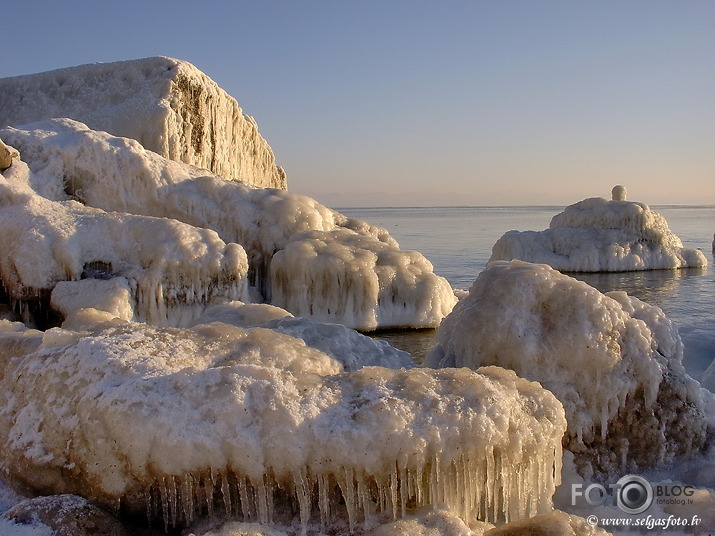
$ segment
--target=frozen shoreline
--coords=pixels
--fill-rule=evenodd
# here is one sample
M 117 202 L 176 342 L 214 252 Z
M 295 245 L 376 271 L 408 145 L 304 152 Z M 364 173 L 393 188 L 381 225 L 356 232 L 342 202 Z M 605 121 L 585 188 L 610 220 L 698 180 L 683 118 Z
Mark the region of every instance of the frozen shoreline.
M 11 510 L 50 513 L 46 523 L 70 523 L 70 512 L 92 507 L 64 493 L 78 493 L 122 515 L 148 520 L 158 532 L 184 530 L 206 535 L 355 533 L 384 536 L 396 531 L 435 536 L 499 534 L 528 525 L 581 534 L 604 534 L 583 517 L 617 518 L 623 507 L 574 504 L 572 490 L 614 479 L 631 470 L 647 475 L 656 486 L 670 476 L 698 488 L 693 505 L 658 504 L 641 516 L 690 516 L 715 511 L 715 472 L 704 434 L 715 431 L 715 398 L 685 376 L 679 331 L 659 309 L 621 293 L 605 295 L 544 266 L 507 262 L 485 270 L 459 304 L 450 285 L 421 253 L 402 250 L 386 229 L 343 215 L 308 198 L 280 190 L 245 186 L 256 170 L 234 180 L 155 154 L 135 141 L 87 127 L 77 116 L 3 128 L 0 135 L 9 145 L 0 183 L 0 220 L 5 257 L 0 267 L 8 308 L 0 325 L 3 367 L 0 426 L 4 475 L 52 497 Z M 429 364 L 439 368 L 416 367 L 410 355 L 349 329 L 439 327 L 439 339 Z M 625 204 L 621 194 L 612 202 L 587 200 L 575 210 L 603 209 L 671 248 L 681 247 L 662 221 L 638 204 Z M 40 524 L 16 525 L 3 518 L 0 529 L 12 535 L 56 533 Z M 21 497 L 0 485 L 0 507 L 13 508 Z M 78 84 L 82 68 L 44 76 L 68 77 Z M 223 514 L 252 521 L 217 526 Z M 110 515 L 102 518 L 121 535 L 120 521 Z M 115 65 L 120 70 L 153 63 Z M 653 450 L 659 433 L 666 439 Z

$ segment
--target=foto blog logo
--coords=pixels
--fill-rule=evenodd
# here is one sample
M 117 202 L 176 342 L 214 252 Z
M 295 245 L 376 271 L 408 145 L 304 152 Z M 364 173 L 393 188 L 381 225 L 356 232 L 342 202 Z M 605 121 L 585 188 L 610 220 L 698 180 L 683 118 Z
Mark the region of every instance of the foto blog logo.
M 632 515 L 640 514 L 648 510 L 655 498 L 668 498 L 684 496 L 689 497 L 693 495 L 695 489 L 690 486 L 681 486 L 677 484 L 658 484 L 654 486 L 647 480 L 641 476 L 629 474 L 621 478 L 614 484 L 609 484 L 608 489 L 603 485 L 596 483 L 590 484 L 584 488 L 584 484 L 572 484 L 571 502 L 574 507 L 580 498 L 591 506 L 603 506 L 609 498 L 609 488 L 613 497 L 613 502 L 622 512 Z

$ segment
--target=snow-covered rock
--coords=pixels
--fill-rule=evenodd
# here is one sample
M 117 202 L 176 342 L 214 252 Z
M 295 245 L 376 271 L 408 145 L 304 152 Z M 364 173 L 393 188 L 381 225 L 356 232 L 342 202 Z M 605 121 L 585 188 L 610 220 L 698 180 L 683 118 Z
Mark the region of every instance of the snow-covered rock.
M 625 187 L 616 186 L 613 193 L 613 200 L 609 201 L 599 197 L 586 199 L 570 206 L 552 218 L 549 228 L 543 231 L 508 231 L 494 244 L 490 260 L 517 260 L 547 264 L 560 271 L 577 272 L 600 272 L 669 269 L 707 266 L 707 258 L 698 249 L 684 248 L 680 239 L 671 232 L 664 217 L 643 203 L 625 201 Z
M 265 328 L 243 329 L 218 322 L 184 329 L 125 323 L 91 335 L 55 328 L 42 334 L 2 320 L 0 338 L 3 377 L 0 381 L 0 454 L 7 474 L 43 493 L 75 493 L 121 510 L 164 520 L 163 526 L 190 524 L 194 519 L 218 510 L 265 524 L 283 515 L 298 516 L 305 526 L 316 509 L 322 519 L 343 518 L 351 527 L 379 513 L 399 518 L 418 507 L 444 506 L 464 520 L 516 518 L 549 512 L 561 465 L 561 441 L 566 425 L 562 406 L 550 392 L 497 366 L 473 370 L 392 369 L 369 366 L 347 373 L 337 360 L 293 337 Z
M 696 454 L 703 448 L 706 434 L 706 422 L 699 385 L 686 374 L 682 365 L 683 347 L 677 328 L 662 311 L 622 292 L 601 293 L 587 284 L 562 274 L 546 265 L 500 261 L 492 263 L 478 276 L 467 298 L 462 299 L 437 330 L 438 343 L 427 358 L 428 366 L 476 368 L 487 365 L 498 365 L 515 371 L 521 376 L 540 383 L 555 394 L 564 405 L 569 425 L 564 447 L 576 454 L 576 463 L 583 476 L 596 478 L 667 464 L 677 456 Z
M 66 120 L 50 120 L 20 128 L 7 128 L 0 131 L 0 135 L 18 147 L 27 166 L 14 166 L 5 174 L 8 180 L 25 184 L 48 199 L 59 201 L 73 200 L 104 210 L 175 219 L 197 227 L 215 230 L 224 242 L 241 244 L 246 250 L 249 261 L 248 281 L 259 290 L 264 299 L 299 315 L 307 315 L 365 330 L 381 327 L 436 327 L 457 300 L 445 278 L 434 275 L 431 264 L 419 253 L 402 251 L 385 230 L 345 216 L 322 205 L 310 198 L 274 189 L 251 188 L 184 164 L 168 160 L 143 148 L 135 141 L 88 129 L 85 124 Z
M 255 186 L 286 189 L 285 172 L 276 165 L 272 149 L 259 133 L 255 120 L 243 112 L 236 101 L 207 76 L 188 62 L 164 57 L 145 59 L 85 65 L 30 75 L 0 79 L 0 126 L 19 125 L 50 118 L 70 118 L 85 123 L 93 129 L 136 140 L 146 148 L 168 158 L 207 169 L 228 179 L 236 179 Z
M 47 307 L 49 300 L 45 299 L 59 282 L 71 281 L 56 291 L 54 304 L 66 314 L 81 307 L 100 307 L 98 301 L 115 302 L 116 314 L 128 319 L 133 317 L 161 325 L 182 323 L 198 315 L 208 303 L 248 298 L 247 272 L 248 266 L 245 251 L 236 244 L 227 244 L 213 231 L 196 227 L 173 220 L 114 212 L 110 213 L 72 201 L 53 201 L 37 194 L 24 182 L 7 171 L 0 178 L 0 251 L 0 278 L 10 299 L 24 305 L 39 302 L 39 307 Z M 109 280 L 120 277 L 121 283 L 78 280 Z M 22 165 L 11 167 L 22 177 Z M 129 295 L 121 299 L 122 287 Z

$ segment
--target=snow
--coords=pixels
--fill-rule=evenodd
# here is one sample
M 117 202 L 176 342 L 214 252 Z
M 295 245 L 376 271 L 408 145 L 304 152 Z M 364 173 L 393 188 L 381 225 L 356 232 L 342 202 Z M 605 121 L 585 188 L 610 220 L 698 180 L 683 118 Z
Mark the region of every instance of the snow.
M 660 310 L 622 292 L 603 293 L 546 265 L 500 261 L 492 263 L 478 276 L 467 298 L 462 299 L 438 329 L 437 344 L 428 357 L 427 366 L 469 367 L 473 369 L 487 365 L 495 365 L 516 371 L 519 376 L 538 382 L 554 393 L 564 405 L 569 425 L 564 445 L 576 455 L 576 462 L 583 476 L 596 478 L 668 464 L 679 456 L 695 455 L 701 451 L 705 440 L 706 422 L 699 384 L 686 375 L 682 363 L 683 347 L 675 324 Z
M 570 206 L 552 218 L 549 229 L 542 231 L 508 231 L 494 244 L 490 260 L 518 260 L 547 264 L 560 271 L 575 272 L 602 272 L 665 269 L 707 266 L 707 258 L 698 249 L 684 248 L 680 239 L 671 232 L 665 219 L 660 214 L 644 204 L 625 200 L 625 187 L 616 186 L 613 193 L 613 200 L 609 201 L 599 197 L 586 199 Z
M 369 366 L 347 373 L 337 360 L 291 336 L 264 328 L 245 329 L 216 322 L 188 328 L 165 328 L 133 323 L 118 325 L 95 334 L 54 329 L 41 334 L 3 320 L 0 324 L 2 346 L 15 348 L 16 359 L 5 358 L 5 375 L 0 384 L 1 460 L 12 477 L 44 493 L 82 492 L 82 496 L 116 507 L 121 499 L 123 509 L 164 519 L 165 525 L 185 524 L 213 510 L 245 515 L 247 521 L 268 523 L 284 514 L 297 514 L 305 525 L 316 507 L 322 519 L 346 519 L 352 527 L 382 513 L 396 519 L 416 507 L 445 506 L 464 519 L 507 520 L 549 511 L 561 464 L 561 439 L 566 426 L 562 405 L 546 390 L 505 370 L 493 367 L 471 370 L 392 369 Z M 208 489 L 221 497 L 216 504 L 201 498 Z M 21 345 L 29 337 L 34 344 Z
M 261 294 L 253 299 L 264 299 L 297 315 L 305 315 L 363 330 L 391 327 L 436 327 L 457 300 L 445 279 L 434 274 L 432 265 L 420 253 L 403 251 L 384 229 L 351 219 L 306 197 L 274 189 L 251 188 L 184 164 L 168 160 L 143 148 L 135 141 L 92 130 L 75 121 L 64 119 L 45 121 L 24 127 L 0 129 L 0 136 L 20 149 L 23 160 L 4 173 L 8 181 L 36 192 L 47 206 L 72 200 L 104 211 L 174 219 L 196 227 L 214 230 L 224 242 L 242 244 L 249 261 L 248 280 Z
M 0 79 L 0 126 L 11 125 L 15 126 L 50 118 L 70 118 L 83 122 L 93 129 L 136 140 L 146 148 L 168 158 L 210 170 L 228 179 L 235 179 L 256 186 L 286 189 L 286 174 L 276 164 L 271 148 L 258 132 L 255 120 L 243 112 L 236 101 L 207 76 L 188 62 L 165 57 L 155 57 L 138 60 L 92 64 L 29 75 Z

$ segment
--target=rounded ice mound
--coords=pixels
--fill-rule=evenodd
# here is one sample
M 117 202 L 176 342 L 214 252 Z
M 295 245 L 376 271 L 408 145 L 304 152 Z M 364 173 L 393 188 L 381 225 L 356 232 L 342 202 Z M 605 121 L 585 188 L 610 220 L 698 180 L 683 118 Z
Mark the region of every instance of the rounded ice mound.
M 351 526 L 377 515 L 398 518 L 419 507 L 444 506 L 464 519 L 514 519 L 549 511 L 561 464 L 561 441 L 566 425 L 562 406 L 550 392 L 510 371 L 494 367 L 453 370 L 365 368 L 344 374 L 338 361 L 290 336 L 261 328 L 248 330 L 214 322 L 188 329 L 129 324 L 113 327 L 92 336 L 55 329 L 44 333 L 41 347 L 3 363 L 5 375 L 0 384 L 0 456 L 13 477 L 43 492 L 74 492 L 107 505 L 163 521 L 164 526 L 188 524 L 217 510 L 250 521 L 268 523 L 288 515 L 309 524 L 312 511 L 320 511 L 320 519 L 343 519 Z M 15 344 L 20 335 L 14 324 L 0 324 L 0 346 L 6 339 Z
M 615 185 L 612 190 L 612 201 L 626 201 L 627 197 L 627 191 L 625 187 L 621 185 Z
M 332 231 L 315 231 L 298 234 L 284 248 L 273 256 L 271 267 L 272 302 L 299 316 L 309 316 L 322 322 L 339 322 L 353 328 L 368 331 L 383 326 L 420 328 L 437 326 L 451 310 L 457 300 L 451 287 L 445 279 L 433 273 L 433 265 L 417 251 L 402 251 L 395 245 L 377 240 L 371 236 L 358 234 L 349 229 L 337 229 Z M 337 288 L 333 282 L 337 274 L 341 284 Z M 341 286 L 348 288 L 349 292 L 340 291 Z
M 679 455 L 690 455 L 701 451 L 705 441 L 706 423 L 698 384 L 686 375 L 682 363 L 683 347 L 677 328 L 660 310 L 622 292 L 603 294 L 586 284 L 546 266 L 513 261 L 492 263 L 477 277 L 468 297 L 460 301 L 437 331 L 438 343 L 427 358 L 427 365 L 476 368 L 486 365 L 502 366 L 551 390 L 564 405 L 569 425 L 563 446 L 575 454 L 578 468 L 584 476 L 600 478 L 609 473 L 613 474 L 666 464 Z
M 707 265 L 707 259 L 700 250 L 684 247 L 680 239 L 671 232 L 664 217 L 643 203 L 625 201 L 625 186 L 616 186 L 613 190 L 611 202 L 599 197 L 586 199 L 570 206 L 552 218 L 549 228 L 543 231 L 508 231 L 494 244 L 490 260 L 517 260 L 547 264 L 560 271 L 575 272 L 601 272 L 702 267 Z

